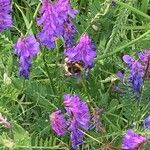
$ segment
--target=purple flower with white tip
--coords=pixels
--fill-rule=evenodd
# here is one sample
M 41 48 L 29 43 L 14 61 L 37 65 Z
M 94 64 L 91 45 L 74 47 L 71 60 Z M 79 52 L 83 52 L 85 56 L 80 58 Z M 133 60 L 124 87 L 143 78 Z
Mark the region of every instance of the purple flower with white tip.
M 138 150 L 138 149 L 141 145 L 142 144 L 146 142 L 147 140 L 148 139 L 143 136 L 134 132 L 132 129 L 129 129 L 125 135 L 124 134 L 122 145 L 122 150 Z
M 29 72 L 31 68 L 31 63 L 34 56 L 36 56 L 39 51 L 39 44 L 36 40 L 34 36 L 30 35 L 27 35 L 29 36 L 19 38 L 14 47 L 15 49 L 15 54 L 18 55 L 19 59 L 19 70 L 20 76 L 22 76 L 26 79 L 28 79 L 29 75 Z
M 60 110 L 53 112 L 50 116 L 50 120 L 52 127 L 52 128 L 55 132 L 57 135 L 61 136 L 65 135 L 66 131 L 67 123 L 65 119 L 63 114 L 62 114 Z
M 85 35 L 82 35 L 77 45 L 72 48 L 69 48 L 65 50 L 64 54 L 68 59 L 69 62 L 82 62 L 84 66 L 85 69 L 90 68 L 92 65 L 93 67 L 94 60 L 96 56 L 96 49 L 92 41 L 88 35 L 87 34 L 83 34 Z
M 38 33 L 38 37 L 40 40 L 42 45 L 46 46 L 48 48 L 55 48 L 55 42 L 56 38 L 59 38 L 65 36 L 65 24 L 69 17 L 75 17 L 75 16 L 77 12 L 76 10 L 72 9 L 71 5 L 69 0 L 59 0 L 54 3 L 48 0 L 42 0 L 42 6 L 40 10 L 40 15 L 41 15 L 37 20 L 37 24 L 42 27 L 42 29 L 40 33 Z
M 0 32 L 1 32 L 6 29 L 11 27 L 12 25 L 12 16 L 10 15 L 12 7 L 11 9 L 11 0 L 0 0 Z

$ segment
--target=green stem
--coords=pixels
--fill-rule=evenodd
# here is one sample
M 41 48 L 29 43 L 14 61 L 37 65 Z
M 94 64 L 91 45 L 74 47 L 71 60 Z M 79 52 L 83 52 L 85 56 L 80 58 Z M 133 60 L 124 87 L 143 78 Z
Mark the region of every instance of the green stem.
M 53 80 L 51 77 L 51 75 L 49 71 L 49 70 L 45 57 L 45 49 L 43 49 L 43 60 L 45 68 L 46 71 L 50 82 L 50 85 L 54 95 L 56 95 L 55 89 L 54 85 Z
M 146 26 L 123 26 L 123 29 L 128 30 L 143 30 L 150 29 L 149 27 L 145 25 Z
M 12 27 L 14 28 L 19 32 L 22 37 L 23 35 L 24 34 L 20 31 L 22 30 L 20 30 L 15 26 Z
M 123 51 L 123 49 L 135 43 L 150 33 L 150 30 L 149 30 L 137 38 L 122 46 L 121 46 L 114 51 L 107 54 L 105 54 L 99 57 L 98 60 L 106 58 L 109 56 L 111 56 L 119 52 Z
M 40 2 L 37 6 L 37 7 L 34 13 L 33 18 L 30 23 L 28 28 L 27 29 L 26 35 L 28 35 L 31 27 L 32 27 L 33 23 L 33 22 L 37 16 L 39 8 L 40 8 L 41 4 Z
M 121 2 L 118 0 L 114 1 L 119 5 L 126 8 L 131 11 L 145 18 L 150 21 L 150 16 L 149 16 L 146 14 L 131 6 L 125 3 Z
M 94 106 L 96 109 L 96 105 L 93 100 L 92 100 L 87 88 L 87 86 L 85 82 L 85 79 L 83 78 L 82 77 L 81 82 L 85 92 L 87 95 L 89 100 L 87 101 L 89 105 L 93 112 L 94 111 L 94 107 L 93 109 Z M 92 106 L 93 105 L 93 108 Z

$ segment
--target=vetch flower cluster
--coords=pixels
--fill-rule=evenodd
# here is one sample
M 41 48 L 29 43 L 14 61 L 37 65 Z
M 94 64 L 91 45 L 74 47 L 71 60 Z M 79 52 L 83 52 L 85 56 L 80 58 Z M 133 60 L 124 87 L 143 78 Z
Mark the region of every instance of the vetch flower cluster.
M 66 111 L 66 115 L 70 117 L 65 120 L 63 115 L 60 110 L 57 111 L 52 113 L 50 117 L 52 128 L 55 132 L 56 134 L 60 135 L 64 135 L 67 131 L 70 132 L 70 138 L 72 142 L 72 146 L 74 150 L 78 150 L 79 148 L 79 144 L 81 144 L 83 143 L 84 133 L 82 132 L 83 128 L 84 130 L 88 130 L 90 125 L 89 125 L 91 117 L 87 103 L 83 101 L 76 95 L 72 95 L 68 94 L 64 95 L 64 104 Z
M 135 94 L 139 95 L 141 92 L 142 87 L 145 79 L 147 75 L 147 74 L 150 70 L 149 62 L 150 58 L 150 50 L 146 50 L 143 52 L 141 52 L 138 54 L 139 58 L 140 59 L 136 60 L 130 56 L 128 55 L 124 55 L 123 58 L 124 62 L 128 65 L 129 71 L 130 69 L 129 81 L 131 84 L 131 86 Z
M 144 69 L 142 65 L 139 61 L 135 60 L 131 57 L 127 55 L 126 54 L 123 58 L 123 59 L 128 66 L 130 70 L 130 73 L 129 80 L 135 93 L 138 93 L 136 94 L 140 93 L 142 85 L 143 85 L 143 81 Z
M 41 15 L 37 20 L 37 24 L 40 26 L 42 26 L 42 29 L 40 33 L 38 33 L 38 37 L 40 40 L 42 45 L 46 46 L 48 48 L 55 48 L 55 42 L 56 38 L 59 38 L 64 37 L 65 42 L 67 46 L 70 45 L 72 45 L 72 41 L 74 38 L 73 36 L 75 32 L 75 28 L 72 22 L 71 23 L 71 18 L 73 18 L 76 16 L 77 12 L 76 10 L 72 9 L 70 2 L 70 0 L 57 0 L 55 3 L 48 0 L 42 0 L 42 6 L 40 10 L 40 15 Z M 68 35 L 69 37 L 66 36 Z M 74 30 L 71 30 L 72 29 Z
M 6 29 L 11 27 L 12 25 L 12 16 L 10 15 L 12 7 L 11 9 L 11 0 L 0 0 L 0 32 L 1 32 Z
M 36 40 L 34 36 L 28 35 L 29 36 L 19 38 L 17 42 L 14 47 L 15 49 L 15 54 L 17 54 L 19 58 L 19 70 L 20 76 L 22 76 L 26 79 L 28 79 L 29 75 L 29 72 L 32 65 L 31 64 L 33 57 L 36 56 L 36 55 L 39 51 L 39 44 Z
M 50 116 L 50 120 L 52 127 L 56 134 L 60 136 L 65 135 L 66 131 L 67 124 L 63 114 L 62 114 L 60 110 L 53 112 Z
M 141 135 L 136 133 L 131 129 L 130 128 L 124 136 L 122 144 L 122 150 L 138 150 L 139 147 L 147 141 L 147 138 Z

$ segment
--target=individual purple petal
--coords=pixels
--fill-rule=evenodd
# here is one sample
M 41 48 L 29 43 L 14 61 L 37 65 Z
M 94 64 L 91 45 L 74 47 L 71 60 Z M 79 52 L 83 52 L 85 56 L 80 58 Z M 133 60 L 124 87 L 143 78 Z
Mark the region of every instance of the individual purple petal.
M 14 47 L 15 51 L 15 54 L 18 55 L 19 59 L 19 67 L 20 65 L 19 70 L 20 76 L 22 76 L 26 79 L 28 79 L 29 73 L 31 67 L 31 63 L 34 56 L 36 56 L 36 55 L 39 51 L 39 44 L 36 40 L 34 36 L 28 35 L 29 36 L 19 38 Z
M 139 53 L 138 55 L 141 62 L 144 66 L 145 71 L 144 72 L 144 81 L 146 77 L 147 78 L 149 76 L 150 72 L 150 50 L 146 50 L 144 51 Z
M 64 120 L 64 115 L 60 113 L 62 112 L 59 110 L 54 112 L 50 115 L 50 123 L 51 121 L 52 128 L 55 132 L 57 135 L 61 136 L 65 135 L 67 126 L 67 123 L 65 119 Z
M 142 62 L 146 64 L 148 63 L 148 60 L 150 60 L 150 50 L 146 50 L 142 52 L 141 52 L 138 54 L 139 58 L 141 61 Z
M 116 74 L 118 78 L 119 77 L 120 79 L 124 78 L 124 73 L 123 73 L 120 71 L 119 70 Z
M 125 74 L 123 73 L 121 72 L 123 71 L 118 71 L 116 74 L 119 79 L 123 82 Z
M 134 61 L 135 63 L 135 61 L 132 57 L 128 55 L 124 55 L 123 58 L 124 62 L 128 65 L 129 69 L 132 65 Z
M 124 134 L 122 145 L 122 150 L 137 150 L 141 144 L 142 144 L 147 141 L 147 140 L 148 139 L 143 136 L 134 132 L 132 129 L 129 129 L 125 135 Z
M 83 62 L 84 66 L 85 69 L 92 66 L 94 61 L 94 59 L 96 56 L 96 49 L 92 41 L 88 35 L 87 34 L 83 34 L 85 35 L 82 35 L 80 39 L 78 44 L 72 48 L 69 48 L 65 50 L 64 55 L 68 58 L 70 62 Z
M 6 29 L 12 27 L 12 16 L 10 14 L 12 8 L 11 7 L 11 1 L 9 0 L 0 0 L 0 32 L 1 32 Z

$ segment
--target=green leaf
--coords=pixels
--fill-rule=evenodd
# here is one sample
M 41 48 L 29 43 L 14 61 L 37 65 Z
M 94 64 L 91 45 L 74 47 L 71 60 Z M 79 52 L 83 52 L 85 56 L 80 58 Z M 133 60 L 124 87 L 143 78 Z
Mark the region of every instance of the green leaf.
M 27 31 L 30 25 L 30 23 L 22 10 L 16 3 L 15 5 L 21 13 L 25 23 L 27 29 Z M 31 28 L 30 28 L 28 32 L 29 34 L 33 35 L 33 32 Z
M 17 123 L 13 123 L 13 133 L 15 145 L 15 149 L 18 150 L 23 150 L 27 147 L 28 150 L 31 150 L 31 139 L 28 132 L 19 125 Z

